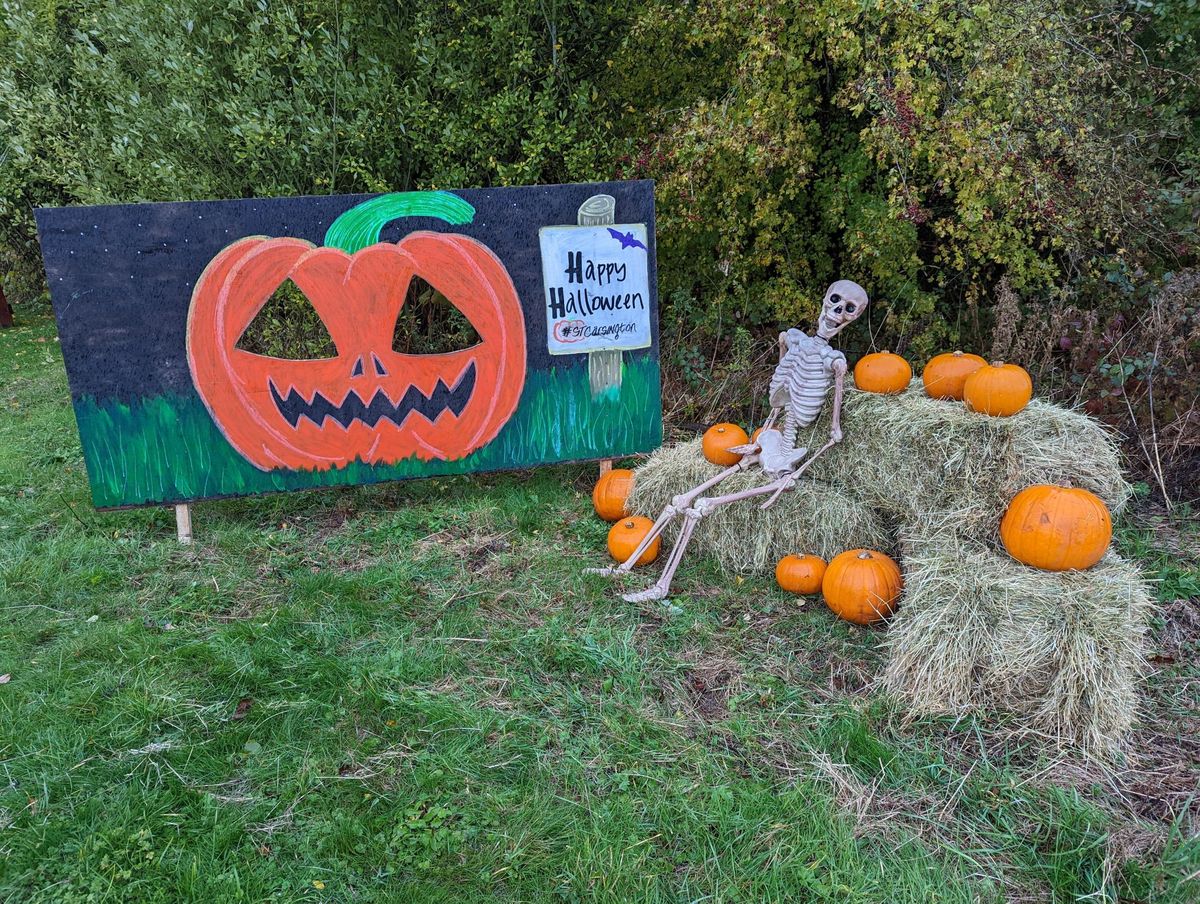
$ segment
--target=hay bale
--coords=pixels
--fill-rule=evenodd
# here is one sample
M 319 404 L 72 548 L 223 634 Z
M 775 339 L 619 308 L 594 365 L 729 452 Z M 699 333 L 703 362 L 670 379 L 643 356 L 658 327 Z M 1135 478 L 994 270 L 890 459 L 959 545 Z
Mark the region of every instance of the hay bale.
M 1056 746 L 1075 748 L 1103 758 L 1114 755 L 1135 717 L 1138 681 L 1144 666 L 1144 639 L 1151 602 L 1138 569 L 1111 551 L 1097 566 L 1085 571 L 1050 573 L 1023 566 L 990 545 L 943 531 L 907 533 L 901 540 L 906 590 L 898 613 L 889 626 L 884 686 L 922 713 L 960 713 L 978 708 L 1012 713 L 1018 731 L 1047 736 Z
M 719 509 L 700 521 L 689 549 L 713 556 L 723 570 L 739 573 L 772 573 L 779 558 L 789 553 L 813 553 L 828 558 L 848 548 L 862 546 L 886 550 L 894 547 L 894 536 L 883 519 L 849 491 L 814 480 L 804 480 L 766 511 L 759 509 L 762 500 L 744 500 Z M 699 439 L 658 450 L 638 468 L 628 503 L 629 511 L 655 518 L 674 496 L 711 478 L 722 470 L 703 458 Z M 734 492 L 763 484 L 768 478 L 756 468 L 730 476 L 710 494 Z
M 1031 484 L 1069 481 L 1099 495 L 1116 515 L 1129 499 L 1130 489 L 1121 472 L 1118 448 L 1110 432 L 1084 414 L 1038 399 L 1012 418 L 995 418 L 969 411 L 960 403 L 929 399 L 918 379 L 902 394 L 888 395 L 848 391 L 843 414 L 844 441 L 816 462 L 808 474 L 833 486 L 846 487 L 871 506 L 905 524 L 924 524 L 931 515 L 955 521 L 961 533 L 979 538 L 993 537 L 1006 505 L 1019 490 Z M 828 413 L 799 443 L 818 447 L 828 436 Z

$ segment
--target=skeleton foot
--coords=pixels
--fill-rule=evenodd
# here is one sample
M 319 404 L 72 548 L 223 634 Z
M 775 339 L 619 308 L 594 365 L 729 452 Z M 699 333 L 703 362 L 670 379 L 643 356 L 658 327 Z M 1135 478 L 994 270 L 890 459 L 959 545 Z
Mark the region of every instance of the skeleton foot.
M 660 582 L 644 590 L 622 594 L 622 599 L 628 602 L 637 603 L 664 599 L 669 593 L 669 587 L 663 586 Z
M 584 568 L 582 574 L 593 574 L 607 577 L 611 577 L 618 574 L 618 566 L 608 566 L 606 567 L 592 567 Z

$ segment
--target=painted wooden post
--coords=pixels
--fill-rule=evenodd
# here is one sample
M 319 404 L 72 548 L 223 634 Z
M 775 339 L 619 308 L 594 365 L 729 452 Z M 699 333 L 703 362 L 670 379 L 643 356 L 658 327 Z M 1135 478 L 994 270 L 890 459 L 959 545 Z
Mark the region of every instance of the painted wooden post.
M 190 544 L 193 538 L 192 532 L 191 513 L 191 506 L 187 503 L 175 505 L 178 543 L 185 545 Z
M 597 396 L 609 388 L 619 388 L 621 382 L 622 350 L 591 351 L 588 356 L 589 379 L 592 396 Z M 577 221 L 579 226 L 610 225 L 615 224 L 615 198 L 606 194 L 597 194 L 585 201 L 578 210 Z M 601 476 L 610 471 L 614 465 L 610 458 L 599 461 L 599 471 Z
M 592 351 L 588 355 L 589 378 L 592 395 L 597 396 L 609 389 L 619 388 L 622 381 L 622 363 L 623 351 L 619 350 Z M 587 199 L 578 209 L 577 222 L 579 226 L 615 225 L 615 197 L 605 194 L 598 194 Z M 611 461 L 607 461 L 607 465 L 611 468 Z M 602 472 L 606 469 L 602 463 Z

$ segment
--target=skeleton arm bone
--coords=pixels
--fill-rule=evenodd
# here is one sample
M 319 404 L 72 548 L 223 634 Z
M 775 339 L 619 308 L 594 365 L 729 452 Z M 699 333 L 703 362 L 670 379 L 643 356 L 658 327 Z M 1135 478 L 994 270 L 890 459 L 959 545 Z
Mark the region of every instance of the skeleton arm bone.
M 832 405 L 831 435 L 830 442 L 820 451 L 825 451 L 829 446 L 842 440 L 843 436 L 841 428 L 841 415 L 845 385 L 845 376 L 847 372 L 847 364 L 842 358 L 835 360 L 832 366 L 835 379 L 834 394 Z

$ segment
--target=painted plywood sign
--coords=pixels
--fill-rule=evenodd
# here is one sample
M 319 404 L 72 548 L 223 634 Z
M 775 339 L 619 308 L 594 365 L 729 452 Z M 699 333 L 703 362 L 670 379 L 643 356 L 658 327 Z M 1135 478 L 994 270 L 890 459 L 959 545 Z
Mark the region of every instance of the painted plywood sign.
M 40 209 L 36 217 L 95 505 L 103 508 L 499 469 L 618 456 L 653 449 L 661 440 L 652 182 L 479 190 Z M 320 354 L 277 346 L 266 352 L 244 342 L 268 303 L 285 288 L 320 325 L 330 344 Z M 433 352 L 415 351 L 405 339 L 406 308 L 418 284 L 440 295 L 470 327 L 470 344 Z M 588 367 L 601 355 L 618 362 L 615 376 L 598 386 Z

